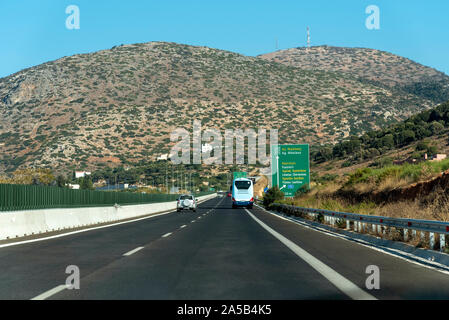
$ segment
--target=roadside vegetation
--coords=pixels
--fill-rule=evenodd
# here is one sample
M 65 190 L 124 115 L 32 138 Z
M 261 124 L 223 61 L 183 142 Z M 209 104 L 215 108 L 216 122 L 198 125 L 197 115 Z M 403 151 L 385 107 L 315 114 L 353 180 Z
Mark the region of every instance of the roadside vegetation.
M 358 169 L 353 173 L 348 175 L 342 187 L 358 192 L 367 192 L 386 191 L 400 187 L 406 186 L 419 181 L 428 180 L 437 176 L 449 168 L 449 158 L 441 161 L 435 162 L 426 161 L 415 164 L 406 163 L 401 165 L 390 165 L 378 168 L 371 168 L 367 167 L 362 169 Z
M 361 163 L 378 157 L 390 151 L 405 147 L 418 142 L 413 158 L 420 158 L 425 152 L 430 156 L 438 152 L 437 148 L 429 142 L 426 138 L 434 137 L 447 133 L 449 125 L 449 101 L 434 108 L 415 115 L 404 121 L 381 130 L 367 132 L 361 136 L 351 136 L 345 140 L 332 146 L 323 146 L 315 148 L 311 153 L 311 157 L 314 163 L 321 163 L 336 159 L 345 159 L 344 165 L 349 166 L 355 163 Z
M 449 158 L 438 162 L 431 162 L 427 161 L 414 164 L 390 165 L 376 168 L 364 167 L 343 176 L 331 175 L 316 177 L 312 187 L 309 192 L 298 193 L 293 199 L 284 200 L 281 202 L 303 207 L 317 208 L 342 212 L 410 218 L 449 221 L 449 195 L 443 173 L 449 169 Z M 416 193 L 413 188 L 419 183 L 430 184 L 438 179 L 441 183 L 436 183 L 428 193 Z M 395 194 L 401 194 L 400 200 L 395 198 Z

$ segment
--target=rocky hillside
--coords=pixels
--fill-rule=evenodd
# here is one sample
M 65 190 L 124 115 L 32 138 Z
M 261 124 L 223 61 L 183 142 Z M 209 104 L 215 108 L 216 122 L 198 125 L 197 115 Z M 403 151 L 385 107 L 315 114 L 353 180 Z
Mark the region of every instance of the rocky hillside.
M 355 76 L 370 83 L 389 88 L 394 88 L 419 96 L 433 100 L 438 103 L 444 102 L 449 100 L 449 76 L 430 67 L 426 67 L 411 60 L 386 52 L 372 49 L 360 48 L 351 48 L 324 46 L 318 46 L 309 48 L 301 47 L 278 51 L 258 56 L 263 59 L 301 68 L 307 70 L 317 70 L 341 72 Z
M 202 120 L 203 127 L 226 128 L 277 128 L 282 142 L 307 142 L 312 143 L 333 142 L 345 137 L 396 122 L 435 104 L 436 98 L 396 89 L 389 85 L 361 80 L 355 64 L 347 70 L 319 70 L 267 57 L 249 57 L 234 53 L 203 47 L 196 47 L 172 43 L 153 42 L 142 44 L 119 46 L 108 50 L 63 58 L 24 70 L 0 80 L 0 169 L 8 171 L 18 167 L 37 166 L 76 169 L 86 168 L 94 169 L 103 165 L 150 160 L 170 149 L 169 135 L 175 127 L 190 128 L 194 119 Z M 415 65 L 414 70 L 405 65 L 403 80 L 428 71 L 426 67 Z M 369 69 L 377 73 L 382 62 L 374 55 L 368 58 L 376 68 Z

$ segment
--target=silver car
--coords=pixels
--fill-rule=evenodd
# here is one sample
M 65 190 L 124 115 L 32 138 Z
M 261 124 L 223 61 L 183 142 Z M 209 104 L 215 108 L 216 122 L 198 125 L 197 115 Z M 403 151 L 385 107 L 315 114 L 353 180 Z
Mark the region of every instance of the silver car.
M 179 212 L 182 210 L 193 210 L 195 213 L 196 211 L 197 201 L 193 195 L 180 195 L 177 200 L 177 211 Z

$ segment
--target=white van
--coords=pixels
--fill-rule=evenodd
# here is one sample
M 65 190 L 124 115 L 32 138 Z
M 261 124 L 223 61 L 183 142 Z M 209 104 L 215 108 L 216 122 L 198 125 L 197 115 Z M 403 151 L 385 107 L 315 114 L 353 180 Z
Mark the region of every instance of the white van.
M 232 187 L 232 208 L 241 207 L 245 207 L 252 208 L 254 203 L 253 186 L 253 182 L 251 179 L 243 178 L 238 178 L 233 180 Z

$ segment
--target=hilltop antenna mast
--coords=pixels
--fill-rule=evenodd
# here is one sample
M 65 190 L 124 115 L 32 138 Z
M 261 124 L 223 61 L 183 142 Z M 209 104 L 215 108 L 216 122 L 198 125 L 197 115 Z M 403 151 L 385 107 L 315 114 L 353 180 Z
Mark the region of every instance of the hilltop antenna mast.
M 311 28 L 307 27 L 307 49 L 310 49 L 310 42 L 311 44 L 310 39 L 310 29 Z

